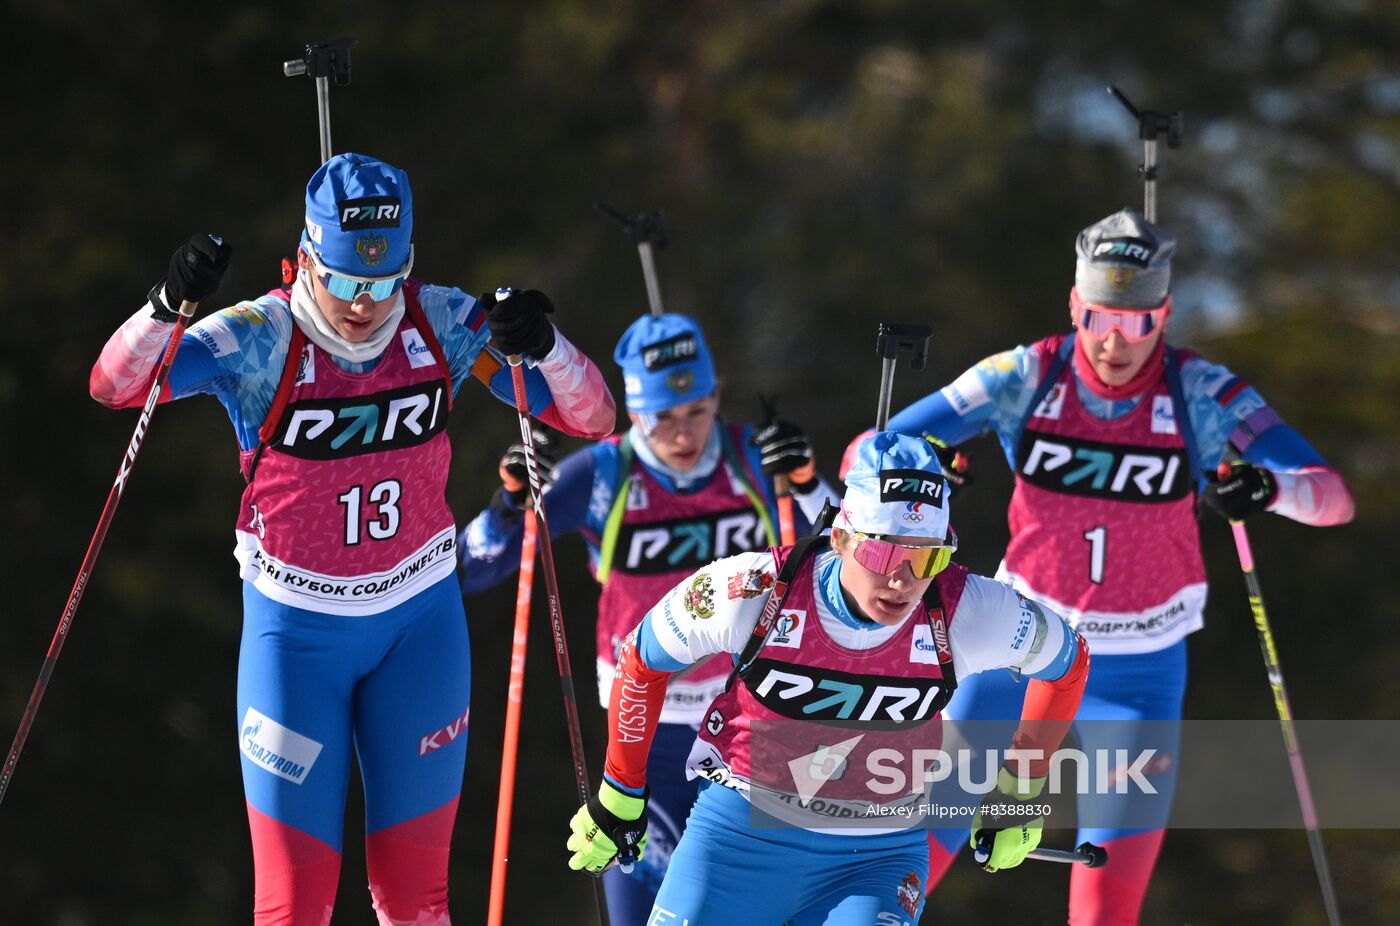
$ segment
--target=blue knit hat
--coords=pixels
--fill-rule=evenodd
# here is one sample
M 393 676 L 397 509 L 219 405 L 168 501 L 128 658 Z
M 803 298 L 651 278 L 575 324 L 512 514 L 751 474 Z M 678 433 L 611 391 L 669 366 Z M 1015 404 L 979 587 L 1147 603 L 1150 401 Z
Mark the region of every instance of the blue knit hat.
M 846 530 L 877 536 L 923 537 L 942 539 L 947 536 L 949 523 L 949 490 L 933 447 L 925 439 L 889 431 L 877 432 L 859 444 L 855 462 L 845 476 L 845 492 L 836 526 Z
M 667 313 L 657 317 L 646 315 L 634 322 L 623 334 L 615 350 L 614 358 L 623 370 L 626 408 L 631 412 L 652 414 L 708 396 L 716 390 L 716 378 L 709 351 L 698 323 L 683 314 Z
M 392 276 L 402 271 L 409 260 L 413 226 L 412 195 L 406 173 L 386 163 L 363 154 L 345 153 L 332 157 L 317 170 L 308 183 L 305 204 L 305 227 L 300 246 L 313 252 L 328 269 L 352 276 L 367 277 Z

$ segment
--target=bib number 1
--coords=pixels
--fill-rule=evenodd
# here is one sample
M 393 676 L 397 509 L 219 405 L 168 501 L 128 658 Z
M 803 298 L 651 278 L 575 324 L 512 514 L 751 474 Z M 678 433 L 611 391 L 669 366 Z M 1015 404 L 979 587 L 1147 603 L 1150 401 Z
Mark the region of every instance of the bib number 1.
M 1090 580 L 1095 584 L 1103 584 L 1106 543 L 1106 527 L 1101 525 L 1087 531 L 1082 535 L 1090 544 Z

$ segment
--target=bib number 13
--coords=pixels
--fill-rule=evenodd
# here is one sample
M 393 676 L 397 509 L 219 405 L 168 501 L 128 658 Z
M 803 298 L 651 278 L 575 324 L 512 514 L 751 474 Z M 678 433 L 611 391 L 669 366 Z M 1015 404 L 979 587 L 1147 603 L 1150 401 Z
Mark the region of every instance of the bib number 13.
M 1106 526 L 1097 526 L 1081 535 L 1090 543 L 1090 580 L 1095 584 L 1103 584 L 1106 543 Z
M 400 516 L 398 505 L 401 493 L 401 484 L 396 480 L 387 480 L 376 484 L 365 494 L 362 486 L 353 486 L 338 496 L 338 500 L 345 508 L 345 546 L 355 546 L 361 542 L 361 527 L 365 527 L 370 539 L 381 540 L 392 538 L 399 528 Z

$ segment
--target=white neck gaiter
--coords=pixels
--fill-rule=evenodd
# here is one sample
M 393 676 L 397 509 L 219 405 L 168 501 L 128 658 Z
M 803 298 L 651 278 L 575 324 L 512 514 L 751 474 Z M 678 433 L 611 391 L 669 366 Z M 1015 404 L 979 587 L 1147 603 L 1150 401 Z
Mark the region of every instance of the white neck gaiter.
M 373 360 L 380 356 L 387 347 L 405 311 L 405 306 L 402 288 L 396 295 L 393 306 L 384 322 L 363 341 L 349 342 L 334 330 L 316 303 L 312 291 L 308 272 L 304 268 L 299 270 L 292 289 L 291 304 L 292 314 L 309 340 L 333 356 L 352 363 L 362 364 Z

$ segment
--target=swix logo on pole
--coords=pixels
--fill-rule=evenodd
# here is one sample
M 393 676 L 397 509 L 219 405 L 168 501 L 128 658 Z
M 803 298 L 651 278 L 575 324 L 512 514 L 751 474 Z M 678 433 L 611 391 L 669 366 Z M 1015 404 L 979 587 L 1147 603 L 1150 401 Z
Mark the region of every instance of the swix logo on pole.
M 880 502 L 902 502 L 927 503 L 941 507 L 946 483 L 940 475 L 931 477 L 929 473 L 919 470 L 880 470 Z
M 778 661 L 759 657 L 746 674 L 746 684 L 757 700 L 775 713 L 792 719 L 816 721 L 834 726 L 889 730 L 909 728 L 926 722 L 941 710 L 951 694 L 940 679 L 891 677 L 860 675 Z
M 158 402 L 161 389 L 153 388 L 149 394 L 121 465 L 114 484 L 119 496 L 123 492 L 130 472 L 145 436 L 153 410 Z
M 341 229 L 345 231 L 375 228 L 396 228 L 400 227 L 401 203 L 396 197 L 384 196 L 377 196 L 338 201 L 338 205 Z
M 448 415 L 444 386 L 440 378 L 367 396 L 348 398 L 302 399 L 288 406 L 274 444 L 282 452 L 301 459 L 330 460 L 374 452 L 407 448 L 423 444 L 445 429 Z
M 1059 493 L 1122 501 L 1161 503 L 1181 499 L 1192 490 L 1185 450 L 1179 447 L 1144 447 L 1096 442 L 1060 436 L 1048 437 L 1028 429 L 1018 447 L 1016 468 L 1019 475 L 1031 484 Z
M 692 571 L 721 558 L 764 549 L 768 542 L 760 516 L 751 509 L 712 513 L 691 518 L 636 524 L 622 524 L 616 547 L 622 554 L 614 564 L 614 568 L 630 574 L 660 574 L 683 570 Z

